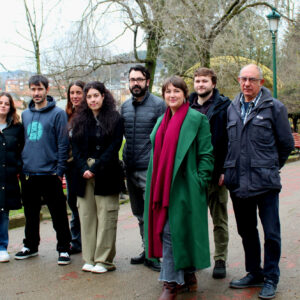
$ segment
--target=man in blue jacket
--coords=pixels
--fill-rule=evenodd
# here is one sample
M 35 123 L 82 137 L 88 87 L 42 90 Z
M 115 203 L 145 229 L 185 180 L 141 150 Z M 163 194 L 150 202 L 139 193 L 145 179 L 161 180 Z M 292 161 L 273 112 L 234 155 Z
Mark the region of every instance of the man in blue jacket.
M 57 240 L 57 251 L 59 252 L 58 265 L 65 265 L 70 263 L 69 251 L 71 237 L 68 222 L 66 207 L 66 200 L 62 188 L 62 177 L 65 171 L 68 153 L 67 117 L 65 112 L 56 106 L 53 98 L 47 94 L 49 90 L 49 83 L 48 79 L 41 75 L 33 75 L 29 81 L 29 86 L 32 99 L 29 104 L 29 108 L 22 113 L 22 121 L 24 126 L 25 142 L 22 154 L 23 166 L 23 173 L 21 177 L 23 206 L 26 219 L 24 246 L 22 250 L 15 255 L 15 259 L 19 260 L 24 259 L 38 255 L 38 248 L 40 240 L 39 229 L 39 221 L 42 202 L 47 204 L 49 210 L 52 218 L 53 226 L 56 232 Z
M 228 115 L 227 124 L 229 141 L 228 146 L 228 152 L 224 166 L 225 170 L 225 184 L 230 192 L 236 219 L 238 232 L 242 239 L 245 255 L 245 266 L 248 274 L 239 280 L 232 280 L 229 287 L 236 288 L 263 287 L 258 296 L 262 299 L 270 299 L 274 298 L 280 274 L 279 265 L 281 250 L 281 242 L 279 212 L 279 194 L 281 187 L 279 171 L 283 166 L 294 147 L 294 143 L 286 109 L 282 103 L 272 97 L 268 89 L 263 86 L 264 81 L 262 72 L 257 65 L 251 64 L 242 68 L 238 79 L 241 90 L 228 109 Z M 264 264 L 261 268 L 261 249 L 259 235 L 257 228 L 257 209 L 264 231 Z
M 228 140 L 227 135 L 227 109 L 231 102 L 229 98 L 221 95 L 216 87 L 217 81 L 217 76 L 213 70 L 203 67 L 197 69 L 194 74 L 194 88 L 195 92 L 190 95 L 189 100 L 191 108 L 195 109 L 200 112 L 206 115 L 209 121 L 212 138 L 213 152 L 215 160 L 214 163 L 214 169 L 212 179 L 208 187 L 208 204 L 214 227 L 213 229 L 215 248 L 214 256 L 215 264 L 213 272 L 213 278 L 218 279 L 226 277 L 226 264 L 228 248 L 228 215 L 227 210 L 228 196 L 228 192 L 224 184 L 224 173 L 223 166 L 227 152 L 227 148 L 223 146 L 227 144 Z

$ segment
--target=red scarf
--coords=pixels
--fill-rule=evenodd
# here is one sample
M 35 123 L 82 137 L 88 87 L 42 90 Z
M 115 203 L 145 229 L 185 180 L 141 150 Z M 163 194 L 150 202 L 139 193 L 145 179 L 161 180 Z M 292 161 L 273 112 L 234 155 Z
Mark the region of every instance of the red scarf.
M 169 203 L 170 191 L 173 174 L 173 169 L 177 146 L 181 127 L 187 113 L 189 107 L 188 103 L 184 103 L 176 112 L 173 117 L 170 108 L 168 108 L 158 129 L 155 138 L 153 161 L 153 168 L 150 191 L 149 216 L 148 234 L 149 252 L 149 257 L 162 257 L 162 235 L 164 226 L 167 218 Z

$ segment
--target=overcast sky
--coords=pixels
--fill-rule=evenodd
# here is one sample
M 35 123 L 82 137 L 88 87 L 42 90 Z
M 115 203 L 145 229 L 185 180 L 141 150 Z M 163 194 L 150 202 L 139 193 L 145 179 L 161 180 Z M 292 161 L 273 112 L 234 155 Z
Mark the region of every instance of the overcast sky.
M 4 65 L 6 69 L 11 70 L 20 69 L 34 71 L 33 60 L 29 58 L 31 54 L 20 47 L 32 50 L 32 44 L 21 36 L 18 32 L 27 37 L 29 37 L 23 0 L 2 0 L 2 11 L 0 19 L 1 36 L 0 39 L 0 63 Z M 84 0 L 61 0 L 59 4 L 52 10 L 48 17 L 43 36 L 41 46 L 42 51 L 51 46 L 54 41 L 59 39 L 60 35 L 62 35 L 73 25 L 71 23 L 79 20 L 84 10 L 86 1 Z M 111 47 L 114 53 L 131 51 L 132 43 L 131 35 L 127 34 Z M 111 18 L 102 26 L 107 26 L 109 32 L 108 36 L 113 36 L 121 32 L 121 23 L 115 18 Z M 57 0 L 48 0 L 44 1 L 45 15 L 49 12 L 49 10 Z M 30 8 L 33 0 L 27 0 Z M 0 72 L 6 71 L 0 64 Z M 38 4 L 40 1 L 36 1 Z

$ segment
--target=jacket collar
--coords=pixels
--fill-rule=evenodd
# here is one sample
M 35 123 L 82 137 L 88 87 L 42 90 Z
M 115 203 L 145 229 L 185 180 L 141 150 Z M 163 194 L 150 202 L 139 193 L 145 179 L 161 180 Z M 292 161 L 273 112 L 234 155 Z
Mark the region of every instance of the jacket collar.
M 206 115 L 209 120 L 210 120 L 212 116 L 216 114 L 218 111 L 223 109 L 223 106 L 227 106 L 228 107 L 230 103 L 227 102 L 231 100 L 229 98 L 222 95 L 221 96 L 217 88 L 214 88 L 212 97 L 210 98 L 214 101 L 213 102 Z M 190 94 L 189 99 L 190 104 L 194 103 L 194 101 L 197 101 L 198 96 L 196 92 L 194 92 Z
M 175 177 L 184 158 L 190 146 L 194 140 L 199 128 L 200 124 L 199 119 L 195 118 L 191 108 L 189 109 L 182 125 L 178 141 L 178 145 L 181 145 L 177 149 L 174 164 L 172 182 L 173 183 Z M 158 119 L 158 120 L 150 136 L 151 143 L 155 148 L 155 139 L 156 133 L 164 115 Z M 197 113 L 199 112 L 194 112 Z
M 137 101 L 132 95 L 132 103 L 135 107 L 136 106 L 144 104 L 145 101 L 149 98 L 150 94 L 151 93 L 147 90 L 144 97 L 141 101 Z
M 273 98 L 268 88 L 262 87 L 261 90 L 262 94 L 260 99 L 259 101 L 252 111 L 248 117 L 246 122 L 244 123 L 246 124 L 250 121 L 258 110 L 262 108 L 269 107 L 273 105 L 272 100 L 273 102 Z M 232 103 L 233 106 L 238 113 L 241 119 L 241 108 L 240 99 L 242 95 L 242 93 L 239 93 L 235 98 Z

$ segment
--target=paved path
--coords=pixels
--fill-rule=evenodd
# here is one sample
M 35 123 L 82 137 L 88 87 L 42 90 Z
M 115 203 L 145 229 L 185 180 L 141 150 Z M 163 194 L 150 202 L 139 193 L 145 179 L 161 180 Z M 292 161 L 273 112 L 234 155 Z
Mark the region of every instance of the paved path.
M 22 261 L 12 259 L 10 263 L 0 264 L 0 300 L 13 299 L 56 299 L 141 299 L 150 300 L 159 298 L 161 290 L 161 283 L 157 282 L 158 274 L 143 266 L 134 266 L 129 263 L 131 257 L 141 252 L 137 223 L 131 213 L 129 203 L 121 206 L 119 217 L 117 242 L 116 271 L 100 275 L 81 272 L 83 262 L 80 254 L 72 256 L 72 264 L 62 267 L 57 265 L 57 254 L 55 250 L 55 234 L 52 228 L 51 221 L 42 221 L 41 226 L 41 243 L 39 251 L 39 256 Z M 300 299 L 300 185 L 300 161 L 285 165 L 282 174 L 283 188 L 280 199 L 280 209 L 282 228 L 282 256 L 280 265 L 281 269 L 281 278 L 276 299 L 285 300 Z M 193 300 L 199 299 L 204 300 L 245 300 L 257 299 L 259 289 L 234 290 L 228 287 L 229 281 L 244 275 L 244 259 L 241 241 L 237 234 L 231 202 L 229 208 L 230 246 L 229 244 L 228 277 L 222 280 L 215 280 L 211 278 L 212 268 L 197 272 L 199 285 L 197 293 L 179 295 L 178 300 L 186 299 Z M 13 255 L 21 248 L 24 228 L 18 228 L 10 231 L 10 239 L 9 252 Z M 213 245 L 210 251 L 213 252 Z

